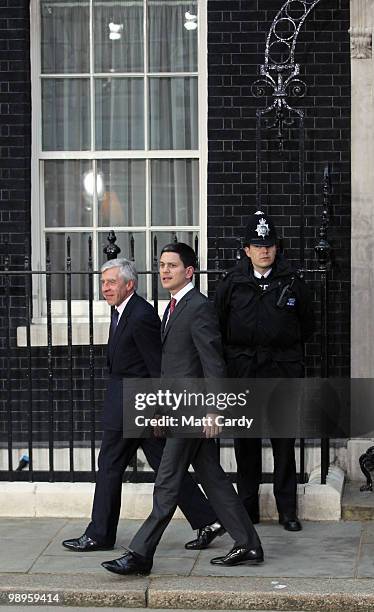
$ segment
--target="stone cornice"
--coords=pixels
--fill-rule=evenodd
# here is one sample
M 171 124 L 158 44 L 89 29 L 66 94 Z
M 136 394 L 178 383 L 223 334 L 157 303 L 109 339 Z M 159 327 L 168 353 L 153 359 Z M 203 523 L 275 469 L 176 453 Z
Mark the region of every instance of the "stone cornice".
M 350 34 L 351 38 L 351 55 L 352 59 L 370 59 L 372 56 L 372 24 L 373 0 L 351 0 L 350 4 L 351 20 Z

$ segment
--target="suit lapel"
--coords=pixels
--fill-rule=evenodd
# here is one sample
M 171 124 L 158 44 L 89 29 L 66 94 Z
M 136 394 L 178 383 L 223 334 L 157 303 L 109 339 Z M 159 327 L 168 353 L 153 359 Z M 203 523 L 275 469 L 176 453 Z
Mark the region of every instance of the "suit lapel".
M 161 326 L 161 336 L 162 338 L 165 332 L 165 327 L 168 315 L 170 308 L 170 301 L 164 312 L 162 321 Z
M 189 300 L 192 296 L 196 289 L 193 289 L 187 293 L 180 301 L 177 305 L 174 311 L 170 317 L 165 329 L 162 335 L 162 342 L 164 343 L 169 332 L 187 305 Z
M 128 320 L 135 305 L 137 300 L 137 296 L 135 292 L 131 297 L 124 310 L 119 320 L 115 333 L 110 341 L 109 348 L 109 355 L 110 361 L 112 361 L 119 339 L 121 335 L 127 324 Z

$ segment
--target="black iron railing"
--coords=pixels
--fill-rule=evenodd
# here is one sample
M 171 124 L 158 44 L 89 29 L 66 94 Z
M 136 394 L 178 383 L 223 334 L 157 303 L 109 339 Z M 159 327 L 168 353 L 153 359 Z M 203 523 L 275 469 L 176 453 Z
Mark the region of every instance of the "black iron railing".
M 7 257 L 0 275 L 3 279 L 4 323 L 5 333 L 3 353 L 6 357 L 5 382 L 5 393 L 2 415 L 3 446 L 7 446 L 7 465 L 0 470 L 0 480 L 95 481 L 96 454 L 99 443 L 98 398 L 98 383 L 95 368 L 98 348 L 104 353 L 105 347 L 94 345 L 94 276 L 100 273 L 92 269 L 92 242 L 88 242 L 88 261 L 87 272 L 72 272 L 69 238 L 66 247 L 66 270 L 56 271 L 51 270 L 48 245 L 46 271 L 30 271 L 29 258 L 25 256 L 24 270 L 10 270 Z M 76 414 L 79 401 L 76 397 L 76 378 L 74 372 L 74 360 L 72 298 L 72 279 L 76 274 L 88 276 L 88 298 L 87 302 L 88 340 L 83 376 L 89 380 L 88 388 L 85 392 L 87 408 L 83 416 L 89 425 L 84 439 L 77 440 Z M 320 372 L 322 376 L 328 376 L 328 267 L 325 259 L 326 251 L 320 241 L 316 248 L 322 266 L 301 271 L 308 282 L 314 282 L 320 297 L 320 353 L 321 357 Z M 56 381 L 62 377 L 56 359 L 56 353 L 62 349 L 54 345 L 53 336 L 52 293 L 51 288 L 54 275 L 63 275 L 65 279 L 67 345 L 63 350 L 64 383 L 62 391 L 56 392 Z M 47 342 L 45 347 L 37 349 L 37 357 L 31 342 L 32 314 L 32 286 L 34 278 L 41 275 L 45 279 L 46 293 L 46 316 Z M 47 373 L 46 414 L 47 431 L 43 437 L 37 429 L 35 416 L 40 400 L 36 394 L 39 370 Z M 23 320 L 12 318 L 12 302 L 15 292 L 19 296 L 21 278 L 24 282 L 25 307 Z M 153 299 L 156 310 L 160 307 L 157 265 L 157 242 L 154 247 L 153 270 L 139 273 L 152 276 Z M 138 470 L 138 462 L 134 460 L 131 471 L 125 474 L 125 479 L 137 482 L 153 481 L 153 472 Z M 28 458 L 28 469 L 21 471 L 14 468 L 13 449 L 27 448 Z M 75 459 L 76 450 L 83 447 L 90 453 L 89 470 L 77 469 Z M 321 440 L 322 459 L 321 478 L 325 483 L 329 462 L 329 449 L 328 440 Z M 213 269 L 197 271 L 196 285 L 200 287 L 200 280 L 203 275 L 211 282 L 217 280 L 222 273 L 216 264 Z M 17 403 L 13 396 L 13 382 L 20 377 L 25 411 L 15 410 Z M 68 470 L 55 469 L 55 452 L 62 448 L 68 451 Z M 34 451 L 43 447 L 48 450 L 48 462 L 42 469 L 35 469 Z M 302 439 L 300 443 L 299 482 L 305 482 L 305 445 Z M 26 341 L 24 347 L 17 347 L 15 323 L 26 328 Z M 118 256 L 114 232 L 110 236 L 108 254 L 112 257 Z M 62 426 L 59 412 L 59 404 L 67 404 L 69 413 Z M 321 227 L 321 241 L 327 239 L 322 233 L 326 230 Z M 270 475 L 264 475 L 264 480 L 271 480 Z M 18 363 L 22 363 L 21 377 Z M 18 426 L 22 419 L 22 428 Z

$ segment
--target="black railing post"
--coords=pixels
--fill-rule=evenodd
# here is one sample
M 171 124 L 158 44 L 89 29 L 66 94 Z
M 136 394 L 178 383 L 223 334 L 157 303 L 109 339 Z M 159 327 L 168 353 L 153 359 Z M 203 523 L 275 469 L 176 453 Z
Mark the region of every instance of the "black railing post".
M 74 482 L 74 414 L 73 391 L 73 364 L 72 341 L 72 283 L 71 260 L 71 241 L 70 236 L 67 236 L 66 247 L 67 251 L 66 260 L 66 287 L 67 309 L 67 350 L 68 372 L 69 389 L 68 390 L 69 418 L 70 431 L 69 448 L 69 462 L 70 478 L 71 482 Z
M 134 234 L 132 233 L 130 233 L 129 247 L 130 252 L 129 253 L 129 260 L 133 262 L 135 262 L 135 241 Z
M 195 286 L 197 290 L 200 290 L 201 282 L 200 275 L 200 271 L 199 250 L 199 240 L 198 235 L 196 235 L 194 241 L 194 250 L 196 255 L 197 261 L 197 268 L 195 276 Z
M 157 247 L 158 249 L 157 241 L 157 237 L 155 234 L 153 241 L 152 267 L 152 296 L 154 304 L 154 308 L 158 314 L 158 258 Z
M 329 280 L 328 273 L 331 266 L 331 248 L 327 238 L 330 215 L 329 215 L 331 191 L 331 184 L 329 166 L 327 165 L 324 170 L 324 175 L 322 187 L 323 195 L 323 205 L 319 235 L 319 241 L 315 247 L 315 251 L 317 256 L 319 269 L 321 270 L 320 283 L 320 301 L 321 305 L 320 326 L 320 350 L 321 358 L 320 369 L 322 378 L 327 378 L 329 374 L 328 332 L 328 286 Z M 328 437 L 321 439 L 321 483 L 326 485 L 330 459 L 330 445 Z
M 54 421 L 53 388 L 53 366 L 52 343 L 52 320 L 51 303 L 52 295 L 51 284 L 52 280 L 50 252 L 50 242 L 48 237 L 46 240 L 46 274 L 47 326 L 47 351 L 48 373 L 48 437 L 49 459 L 49 478 L 50 482 L 54 482 Z
M 31 311 L 32 289 L 32 279 L 30 266 L 29 249 L 28 239 L 26 240 L 25 249 L 24 267 L 26 284 L 25 288 L 26 306 L 26 341 L 27 363 L 27 369 L 26 373 L 27 381 L 28 411 L 28 449 L 29 471 L 29 480 L 33 482 L 33 411 L 32 388 L 32 365 L 31 342 L 31 320 L 32 316 Z
M 7 425 L 8 453 L 8 460 L 9 480 L 13 481 L 13 434 L 12 411 L 12 399 L 11 376 L 11 304 L 10 299 L 11 277 L 9 273 L 10 261 L 8 240 L 5 243 L 5 248 L 4 269 L 6 273 L 5 276 L 5 301 L 6 323 L 6 343 L 5 341 L 7 359 L 6 360 L 6 387 Z
M 96 469 L 95 449 L 96 427 L 95 402 L 95 373 L 94 350 L 93 302 L 94 298 L 94 281 L 93 268 L 92 245 L 92 237 L 89 235 L 88 244 L 88 292 L 89 326 L 89 393 L 91 416 L 90 425 L 91 459 L 91 470 L 93 482 L 96 480 Z

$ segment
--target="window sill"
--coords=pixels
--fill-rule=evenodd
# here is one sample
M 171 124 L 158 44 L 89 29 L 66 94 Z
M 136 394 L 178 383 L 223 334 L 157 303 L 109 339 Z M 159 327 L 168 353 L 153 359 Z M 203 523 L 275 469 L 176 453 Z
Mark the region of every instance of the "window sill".
M 89 322 L 87 320 L 78 320 L 74 319 L 72 322 L 72 345 L 89 345 Z M 47 323 L 33 323 L 30 327 L 30 343 L 32 347 L 42 347 L 48 345 L 47 334 Z M 52 321 L 52 346 L 68 346 L 67 322 Z M 93 332 L 93 341 L 94 345 L 99 345 L 106 344 L 108 339 L 109 319 L 102 321 L 95 320 Z M 17 347 L 27 347 L 27 327 L 17 327 Z
M 76 346 L 89 345 L 89 322 L 87 317 L 77 315 L 72 317 L 72 345 Z M 48 346 L 47 333 L 47 322 L 46 317 L 34 318 L 30 328 L 30 343 L 31 347 L 44 347 Z M 67 318 L 52 316 L 52 346 L 68 346 L 67 322 Z M 106 345 L 108 340 L 110 318 L 107 316 L 95 316 L 93 326 L 93 345 Z M 17 327 L 17 347 L 27 347 L 27 327 Z M 161 319 L 168 302 L 165 300 L 160 300 L 159 305 L 159 313 Z

